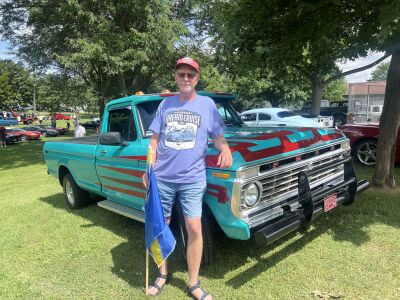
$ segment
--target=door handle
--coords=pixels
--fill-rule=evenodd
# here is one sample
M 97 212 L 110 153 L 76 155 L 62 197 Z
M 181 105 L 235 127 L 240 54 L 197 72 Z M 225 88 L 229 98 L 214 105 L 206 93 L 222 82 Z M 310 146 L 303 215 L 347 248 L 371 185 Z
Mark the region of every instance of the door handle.
M 105 154 L 106 152 L 107 154 L 107 150 L 103 149 L 102 148 L 101 153 Z

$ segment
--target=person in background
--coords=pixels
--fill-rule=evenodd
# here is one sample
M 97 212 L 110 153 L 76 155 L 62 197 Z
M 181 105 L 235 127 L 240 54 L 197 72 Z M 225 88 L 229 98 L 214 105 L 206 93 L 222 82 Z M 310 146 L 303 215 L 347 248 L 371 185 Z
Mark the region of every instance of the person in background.
M 68 120 L 66 124 L 67 131 L 70 131 L 70 124 Z
M 77 138 L 84 137 L 86 135 L 86 131 L 84 127 L 80 124 L 82 123 L 78 123 L 77 127 L 75 127 L 74 134 L 75 137 Z
M 7 131 L 5 127 L 4 126 L 0 126 L 0 139 L 2 143 L 2 147 L 6 147 L 6 139 Z

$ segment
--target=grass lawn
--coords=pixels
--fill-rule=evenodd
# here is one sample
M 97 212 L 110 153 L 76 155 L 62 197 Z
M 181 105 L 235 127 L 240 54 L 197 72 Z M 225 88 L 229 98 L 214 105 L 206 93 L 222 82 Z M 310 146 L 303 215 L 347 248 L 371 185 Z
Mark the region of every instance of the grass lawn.
M 144 299 L 145 262 L 144 228 L 142 224 L 95 206 L 73 211 L 69 210 L 64 202 L 62 190 L 57 180 L 47 175 L 42 153 L 43 140 L 0 148 L 0 299 L 66 299 Z M 306 234 L 293 234 L 267 248 L 259 248 L 251 241 L 237 241 L 221 238 L 218 242 L 219 251 L 215 264 L 201 270 L 202 286 L 213 294 L 215 299 L 327 299 L 332 298 L 359 299 L 400 299 L 400 217 L 399 210 L 400 196 L 393 192 L 380 193 L 373 191 L 366 191 L 358 196 L 355 204 L 348 207 L 340 207 L 318 219 Z M 184 292 L 187 278 L 186 265 L 178 248 L 171 259 L 170 270 L 173 274 L 170 283 L 163 291 L 159 299 L 190 299 Z M 373 169 L 357 166 L 357 172 L 360 178 L 371 178 Z M 397 180 L 400 184 L 400 168 L 396 168 Z M 157 270 L 152 262 L 151 279 Z

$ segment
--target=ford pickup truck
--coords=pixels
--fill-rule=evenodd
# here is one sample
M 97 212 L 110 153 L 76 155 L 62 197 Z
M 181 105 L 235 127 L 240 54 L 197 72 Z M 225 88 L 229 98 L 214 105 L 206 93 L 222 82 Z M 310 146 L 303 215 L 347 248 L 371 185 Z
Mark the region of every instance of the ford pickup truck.
M 231 105 L 234 95 L 226 94 L 198 92 L 213 99 L 227 126 L 226 137 L 233 156 L 233 165 L 228 169 L 220 169 L 217 164 L 218 152 L 210 139 L 206 160 L 207 170 L 207 189 L 204 199 L 203 229 L 204 243 L 203 264 L 211 263 L 216 250 L 213 238 L 215 229 L 222 229 L 226 236 L 233 239 L 246 240 L 254 237 L 257 244 L 268 245 L 291 232 L 307 229 L 317 217 L 341 204 L 347 205 L 353 203 L 357 193 L 368 188 L 368 181 L 357 181 L 350 152 L 349 140 L 337 129 L 306 128 L 252 128 L 246 126 Z M 98 202 L 98 206 L 144 223 L 144 205 L 146 192 L 141 179 L 146 167 L 146 157 L 151 134 L 148 129 L 162 100 L 173 93 L 131 96 L 111 101 L 106 105 L 99 135 L 45 143 L 43 151 L 49 174 L 57 178 L 64 190 L 66 202 L 72 209 L 88 206 L 90 193 L 102 196 L 104 200 Z M 178 230 L 183 246 L 186 246 L 186 234 L 180 208 L 176 206 L 172 226 Z

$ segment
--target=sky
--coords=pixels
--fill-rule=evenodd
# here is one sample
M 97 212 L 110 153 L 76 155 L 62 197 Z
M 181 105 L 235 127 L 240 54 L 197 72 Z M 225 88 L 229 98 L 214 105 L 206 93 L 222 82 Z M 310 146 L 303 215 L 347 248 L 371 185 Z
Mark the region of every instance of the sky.
M 364 66 L 369 64 L 383 56 L 383 53 L 373 52 L 375 53 L 371 53 L 366 57 L 360 58 L 354 61 L 349 61 L 343 64 L 339 64 L 339 67 L 344 71 L 346 71 Z M 360 82 L 366 82 L 371 77 L 371 73 L 376 67 L 369 69 L 365 71 L 346 76 L 346 81 L 351 83 Z M 6 41 L 0 41 L 0 59 L 15 59 L 15 56 L 10 53 L 11 49 L 10 48 L 10 43 Z M 390 57 L 386 59 L 385 58 L 384 62 L 390 62 Z

